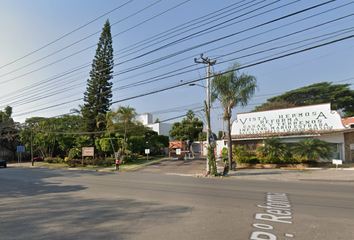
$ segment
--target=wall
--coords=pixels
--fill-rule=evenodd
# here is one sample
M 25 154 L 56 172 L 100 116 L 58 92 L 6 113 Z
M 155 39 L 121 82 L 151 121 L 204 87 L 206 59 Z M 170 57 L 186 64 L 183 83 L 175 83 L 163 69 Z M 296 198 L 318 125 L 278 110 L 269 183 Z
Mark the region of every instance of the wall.
M 344 136 L 345 142 L 344 146 L 345 150 L 345 161 L 348 162 L 354 162 L 354 149 L 353 151 L 350 147 L 351 144 L 354 144 L 354 132 L 349 132 L 351 133 L 345 133 Z
M 233 135 L 265 134 L 270 133 L 275 133 L 298 132 L 309 130 L 321 130 L 344 129 L 339 113 L 330 109 L 330 103 L 322 104 L 298 107 L 266 111 L 237 114 L 237 119 L 232 122 L 231 133 Z

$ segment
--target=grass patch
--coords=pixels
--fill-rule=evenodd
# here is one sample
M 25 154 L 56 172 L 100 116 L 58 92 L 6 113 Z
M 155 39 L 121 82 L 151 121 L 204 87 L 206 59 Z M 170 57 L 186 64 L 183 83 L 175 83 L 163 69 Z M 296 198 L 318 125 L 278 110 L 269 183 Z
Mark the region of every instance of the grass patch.
M 36 165 L 45 166 L 56 166 L 63 167 L 67 167 L 69 166 L 65 163 L 44 163 L 46 162 L 38 164 Z

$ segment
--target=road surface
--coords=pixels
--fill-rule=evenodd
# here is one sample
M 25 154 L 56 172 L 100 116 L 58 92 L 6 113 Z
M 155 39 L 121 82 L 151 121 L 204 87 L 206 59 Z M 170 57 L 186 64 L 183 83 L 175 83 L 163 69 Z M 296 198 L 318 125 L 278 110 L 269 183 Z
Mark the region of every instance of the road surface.
M 1 190 L 0 195 L 0 238 L 8 240 L 39 239 L 86 239 L 135 239 L 139 240 L 166 239 L 282 239 L 320 240 L 347 239 L 354 239 L 354 182 L 306 182 L 268 181 L 216 178 L 204 178 L 134 172 L 118 173 L 87 171 L 78 171 L 32 168 L 19 168 L 9 167 L 0 171 Z

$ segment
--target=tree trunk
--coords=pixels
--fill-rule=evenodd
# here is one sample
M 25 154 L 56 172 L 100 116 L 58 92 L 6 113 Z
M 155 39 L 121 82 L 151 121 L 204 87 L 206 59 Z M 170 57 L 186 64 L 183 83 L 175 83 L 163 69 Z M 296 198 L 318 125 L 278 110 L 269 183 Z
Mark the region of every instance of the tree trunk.
M 227 136 L 228 142 L 227 140 L 228 148 L 228 158 L 229 168 L 231 171 L 232 165 L 232 149 L 231 134 L 230 117 L 229 119 L 230 114 L 227 119 Z

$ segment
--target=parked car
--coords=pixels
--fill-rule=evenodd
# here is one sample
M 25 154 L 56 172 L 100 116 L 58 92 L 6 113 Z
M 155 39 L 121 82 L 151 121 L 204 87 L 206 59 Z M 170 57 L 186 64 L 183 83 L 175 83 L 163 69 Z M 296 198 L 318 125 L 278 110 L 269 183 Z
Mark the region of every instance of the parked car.
M 33 160 L 36 161 L 43 161 L 44 159 L 40 156 L 36 157 L 34 157 Z
M 0 166 L 3 166 L 5 169 L 7 167 L 6 160 L 2 159 L 0 159 Z

